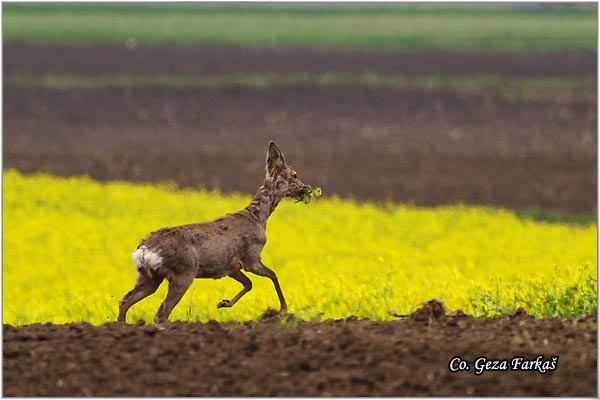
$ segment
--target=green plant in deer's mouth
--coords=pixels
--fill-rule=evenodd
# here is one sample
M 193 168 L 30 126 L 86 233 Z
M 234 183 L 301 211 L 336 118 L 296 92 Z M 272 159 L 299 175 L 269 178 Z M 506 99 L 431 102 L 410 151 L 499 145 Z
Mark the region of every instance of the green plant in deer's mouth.
M 313 189 L 309 184 L 308 186 L 304 187 L 294 198 L 296 199 L 295 203 L 302 202 L 306 204 L 310 203 L 313 196 L 317 197 L 321 196 L 322 192 L 321 188 L 318 187 Z

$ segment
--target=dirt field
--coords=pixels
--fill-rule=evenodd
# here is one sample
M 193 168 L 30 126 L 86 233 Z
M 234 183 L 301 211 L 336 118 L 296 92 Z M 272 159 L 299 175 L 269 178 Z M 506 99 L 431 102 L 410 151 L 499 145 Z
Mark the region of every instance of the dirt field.
M 58 89 L 4 85 L 3 166 L 27 172 L 44 171 L 65 175 L 88 174 L 100 180 L 125 179 L 137 181 L 173 180 L 182 185 L 253 193 L 262 181 L 267 141 L 276 140 L 304 181 L 323 188 L 324 194 L 432 205 L 457 203 L 498 205 L 516 209 L 532 207 L 572 214 L 596 212 L 596 103 L 587 96 L 555 96 L 542 100 L 508 99 L 493 91 L 463 92 L 386 87 L 301 85 L 255 88 L 238 86 L 207 89 L 146 88 Z M 237 324 L 175 322 L 158 331 L 157 326 L 108 324 L 96 328 L 86 324 L 3 326 L 3 395 L 8 396 L 463 396 L 597 396 L 597 321 L 595 315 L 584 320 L 533 319 L 524 312 L 487 319 L 475 319 L 461 314 L 395 322 L 356 321 L 292 322 L 281 328 L 275 319 Z M 12 44 L 4 46 L 4 76 L 57 74 L 93 76 L 120 74 L 169 74 L 363 72 L 368 70 L 401 74 L 453 74 L 492 73 L 507 76 L 596 76 L 596 54 L 579 53 L 396 53 L 330 50 L 255 50 L 167 47 L 56 46 Z M 510 361 L 517 356 L 533 361 L 540 355 L 548 362 L 559 356 L 554 371 L 491 371 L 475 375 L 477 357 Z M 470 371 L 449 372 L 450 361 L 457 356 L 468 362 Z
M 195 46 L 139 45 L 132 49 L 125 46 L 105 45 L 63 45 L 57 44 L 47 45 L 20 43 L 6 43 L 4 47 L 4 72 L 8 75 L 33 75 L 65 73 L 82 76 L 91 76 L 117 74 L 153 74 L 162 73 L 171 75 L 200 74 L 206 75 L 243 73 L 282 74 L 336 72 L 357 73 L 369 71 L 410 75 L 437 74 L 463 75 L 472 74 L 498 74 L 516 76 L 596 76 L 597 58 L 595 52 L 499 52 L 487 53 L 467 51 L 395 51 L 361 50 L 282 48 L 247 48 Z
M 431 205 L 463 203 L 498 205 L 516 209 L 536 208 L 567 213 L 596 213 L 596 102 L 587 96 L 558 96 L 536 101 L 508 99 L 493 91 L 464 92 L 386 87 L 301 85 L 264 88 L 241 87 L 201 88 L 158 88 L 50 89 L 4 86 L 4 167 L 14 167 L 24 171 L 46 171 L 61 174 L 88 174 L 100 180 L 121 179 L 140 181 L 173 180 L 184 186 L 202 186 L 252 194 L 262 181 L 264 153 L 269 140 L 276 140 L 304 180 L 324 189 L 324 194 Z M 508 76 L 595 76 L 595 54 L 579 53 L 493 54 L 461 53 L 395 53 L 330 50 L 247 50 L 204 48 L 142 47 L 132 51 L 120 47 L 98 46 L 77 46 L 9 45 L 4 48 L 5 76 L 52 73 L 102 76 L 125 73 L 206 74 L 244 72 L 262 73 L 281 72 L 292 73 L 325 71 L 452 74 L 493 73 Z
M 4 324 L 3 390 L 6 396 L 338 396 L 597 396 L 596 316 L 579 321 L 552 319 L 537 320 L 519 311 L 514 315 L 499 316 L 488 319 L 477 319 L 458 314 L 392 322 L 374 322 L 365 320 L 329 321 L 318 323 L 298 322 L 297 326 L 281 327 L 273 320 L 256 323 L 233 324 L 176 322 L 167 324 L 162 331 L 153 325 L 129 325 L 110 323 L 97 327 L 82 323 L 64 325 L 38 324 L 17 328 Z M 512 359 L 537 360 L 539 355 L 539 363 L 527 363 L 528 370 Z M 501 369 L 477 371 L 485 365 L 482 356 L 491 361 L 488 367 Z M 462 366 L 470 369 L 451 373 L 451 368 Z

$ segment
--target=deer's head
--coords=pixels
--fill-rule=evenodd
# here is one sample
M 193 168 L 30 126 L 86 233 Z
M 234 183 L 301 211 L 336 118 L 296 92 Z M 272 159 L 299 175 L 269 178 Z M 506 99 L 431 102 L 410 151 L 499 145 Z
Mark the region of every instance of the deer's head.
M 279 196 L 284 197 L 296 197 L 306 185 L 298 179 L 297 172 L 290 166 L 286 164 L 284 157 L 281 151 L 275 143 L 271 141 L 269 144 L 266 161 L 266 179 Z

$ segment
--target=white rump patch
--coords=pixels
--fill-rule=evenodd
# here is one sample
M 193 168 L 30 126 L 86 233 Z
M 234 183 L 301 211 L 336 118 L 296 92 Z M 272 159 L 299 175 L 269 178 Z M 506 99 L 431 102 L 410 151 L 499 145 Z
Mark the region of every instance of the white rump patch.
M 135 263 L 137 271 L 147 270 L 155 270 L 162 265 L 162 258 L 160 255 L 144 246 L 140 246 L 132 255 L 132 257 Z

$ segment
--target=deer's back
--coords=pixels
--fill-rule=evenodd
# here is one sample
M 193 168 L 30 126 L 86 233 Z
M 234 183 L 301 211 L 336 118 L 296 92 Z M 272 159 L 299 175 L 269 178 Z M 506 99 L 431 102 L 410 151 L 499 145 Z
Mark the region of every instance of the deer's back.
M 231 272 L 231 264 L 236 260 L 243 260 L 260 255 L 248 254 L 248 249 L 255 249 L 257 244 L 265 245 L 266 239 L 264 229 L 247 218 L 237 214 L 230 214 L 208 222 L 183 225 L 159 229 L 147 235 L 138 246 L 138 250 L 145 249 L 157 255 L 160 261 L 154 268 L 165 276 L 171 273 L 179 274 L 187 270 L 195 270 L 198 277 L 209 278 L 219 278 Z

